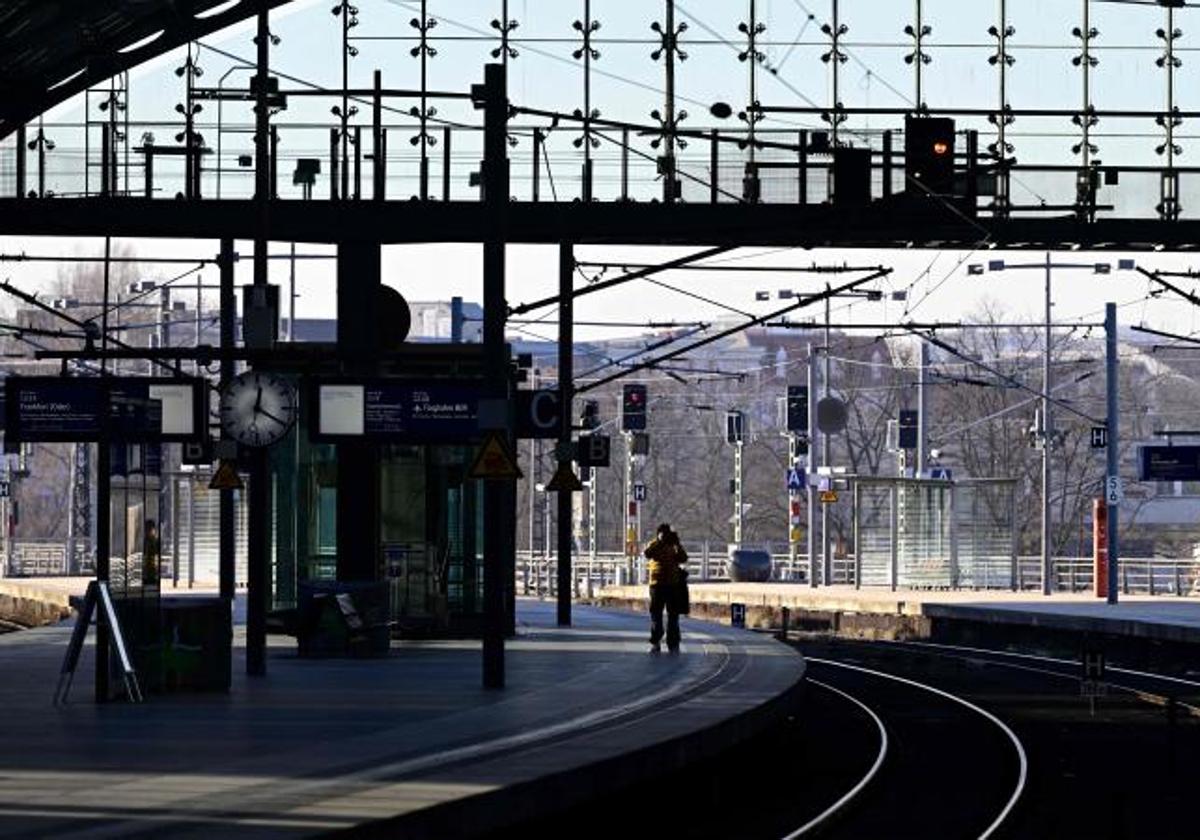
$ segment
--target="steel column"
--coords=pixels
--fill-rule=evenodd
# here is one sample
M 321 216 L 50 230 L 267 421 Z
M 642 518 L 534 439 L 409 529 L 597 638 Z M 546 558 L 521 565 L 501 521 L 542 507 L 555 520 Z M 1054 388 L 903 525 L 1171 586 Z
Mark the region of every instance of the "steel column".
M 808 421 L 809 453 L 806 469 L 807 524 L 808 531 L 807 536 L 808 569 L 809 583 L 811 587 L 818 587 L 818 568 L 816 558 L 816 496 L 812 481 L 814 473 L 812 466 L 817 451 L 816 398 L 817 361 L 813 345 L 808 343 L 808 363 L 807 380 L 809 397 L 808 402 Z
M 1050 394 L 1052 385 L 1051 379 L 1052 325 L 1051 311 L 1052 307 L 1051 278 L 1052 270 L 1051 254 L 1047 251 L 1045 270 L 1045 315 L 1042 406 L 1041 419 L 1042 428 L 1041 523 L 1043 594 L 1050 595 L 1053 590 L 1053 567 L 1051 539 L 1051 511 L 1050 507 L 1051 471 L 1050 457 L 1053 429 Z
M 510 388 L 505 347 L 506 299 L 506 210 L 510 194 L 510 178 L 507 159 L 508 105 L 506 68 L 500 63 L 485 66 L 484 114 L 483 202 L 488 213 L 488 228 L 483 250 L 484 353 L 486 393 L 493 400 L 508 402 Z M 488 481 L 485 486 L 484 533 L 484 587 L 483 684 L 486 689 L 505 687 L 506 581 L 513 565 L 514 555 L 509 538 L 513 523 L 506 519 L 515 488 L 510 482 Z M 500 432 L 511 446 L 511 418 L 506 418 Z
M 1107 303 L 1105 323 L 1106 351 L 1106 390 L 1107 424 L 1106 475 L 1110 478 L 1119 476 L 1120 467 L 1119 436 L 1119 365 L 1116 303 Z M 1107 602 L 1115 605 L 1118 601 L 1117 577 L 1120 566 L 1119 547 L 1119 504 L 1110 504 L 1108 508 L 1107 525 L 1108 552 L 1107 559 L 1108 578 Z
M 831 371 L 831 286 L 826 283 L 824 343 L 823 353 L 824 367 L 821 388 L 821 399 L 830 397 Z M 832 568 L 832 548 L 829 536 L 828 504 L 821 504 L 822 545 L 822 575 L 825 586 L 830 584 Z M 822 465 L 830 469 L 830 476 L 832 476 L 832 434 L 822 434 Z
M 235 362 L 228 354 L 234 347 L 235 339 L 236 301 L 234 287 L 234 242 L 226 238 L 222 243 L 219 257 L 220 279 L 220 347 L 222 351 L 220 366 L 220 384 L 223 389 L 235 375 Z M 232 602 L 235 590 L 235 525 L 234 490 L 219 490 L 219 548 L 219 584 L 221 597 Z M 188 495 L 194 506 L 194 494 Z
M 97 448 L 97 511 L 96 534 L 96 579 L 98 583 L 107 583 L 110 577 L 111 525 L 111 452 L 107 434 L 102 432 Z M 98 609 L 96 621 L 95 670 L 95 702 L 106 703 L 109 698 L 110 652 L 110 631 L 102 609 Z M 6 516 L 3 525 L 7 542 L 9 525 Z
M 561 243 L 559 250 L 559 290 L 562 302 L 559 311 L 558 360 L 558 383 L 560 414 L 559 445 L 556 459 L 559 471 L 571 469 L 571 460 L 569 454 L 564 457 L 571 444 L 573 413 L 571 409 L 573 389 L 573 278 L 575 269 L 573 247 L 571 243 Z M 572 564 L 573 560 L 572 541 L 572 510 L 573 492 L 566 488 L 559 488 L 557 495 L 557 622 L 560 627 L 571 626 Z

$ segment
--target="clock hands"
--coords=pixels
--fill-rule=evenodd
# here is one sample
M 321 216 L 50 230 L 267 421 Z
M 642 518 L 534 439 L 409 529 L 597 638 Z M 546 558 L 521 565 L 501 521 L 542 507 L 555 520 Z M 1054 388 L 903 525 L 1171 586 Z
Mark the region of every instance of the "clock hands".
M 262 407 L 263 389 L 260 384 L 257 388 L 256 398 L 253 408 L 255 415 L 263 415 L 281 426 L 287 426 L 288 423 Z
M 282 426 L 287 426 L 288 423 L 266 410 L 260 408 L 256 409 L 257 413 L 261 414 L 272 420 Z

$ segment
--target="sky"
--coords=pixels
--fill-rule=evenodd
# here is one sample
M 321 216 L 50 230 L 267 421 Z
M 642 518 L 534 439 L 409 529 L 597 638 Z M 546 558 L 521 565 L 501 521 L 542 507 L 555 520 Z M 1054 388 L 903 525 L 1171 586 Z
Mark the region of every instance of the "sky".
M 996 259 L 1026 263 L 1043 261 L 1042 253 L 1003 254 L 981 247 L 975 252 L 744 249 L 725 258 L 733 265 L 885 265 L 895 270 L 878 288 L 909 293 L 907 302 L 838 302 L 834 321 L 962 320 L 991 307 L 1018 319 L 1042 318 L 1043 275 L 1039 270 L 969 275 L 967 266 Z M 646 282 L 581 298 L 575 309 L 578 320 L 709 320 L 741 313 L 766 314 L 780 303 L 755 301 L 757 291 L 816 290 L 822 279 L 782 272 L 775 274 L 666 273 L 658 279 L 722 304 L 718 307 Z M 1071 108 L 1082 102 L 1082 74 L 1070 61 L 1080 48 L 1070 29 L 1081 24 L 1077 0 L 1009 0 L 1013 63 L 1006 88 L 1014 107 Z M 994 106 L 999 94 L 997 69 L 986 60 L 996 49 L 987 29 L 996 22 L 997 3 L 924 0 L 930 62 L 923 70 L 923 97 L 931 107 Z M 902 28 L 912 22 L 913 3 L 841 0 L 840 21 L 848 27 L 837 95 L 846 106 L 909 107 L 916 83 Z M 648 123 L 650 110 L 662 107 L 662 68 L 650 59 L 650 23 L 662 15 L 659 3 L 592 0 L 593 17 L 600 20 L 591 102 L 605 117 Z M 520 55 L 511 62 L 510 98 L 520 105 L 570 112 L 581 106 L 583 81 L 572 22 L 583 16 L 583 1 L 510 0 Z M 765 105 L 827 104 L 832 98 L 832 66 L 819 57 L 830 48 L 819 27 L 830 20 L 831 0 L 759 0 L 765 58 L 758 74 L 759 100 Z M 1090 5 L 1097 63 L 1090 82 L 1096 108 L 1159 108 L 1165 97 L 1165 72 L 1154 64 L 1163 47 L 1154 30 L 1166 23 L 1164 10 L 1100 2 Z M 680 105 L 691 113 L 683 125 L 709 126 L 706 104 L 721 100 L 745 107 L 749 67 L 738 59 L 738 28 L 750 4 L 728 0 L 678 0 L 678 19 L 690 25 L 682 40 L 689 59 L 678 67 Z M 1054 271 L 1054 319 L 1065 322 L 1099 320 L 1106 300 L 1121 303 L 1120 320 L 1188 334 L 1200 328 L 1192 308 L 1168 297 L 1149 298 L 1150 284 L 1139 274 L 1067 269 Z M 283 40 L 272 54 L 273 70 L 295 77 L 286 84 L 340 85 L 340 21 L 330 13 L 331 2 L 297 2 L 273 14 L 271 30 Z M 438 54 L 427 61 L 431 87 L 462 91 L 478 80 L 496 42 L 473 40 L 500 11 L 501 0 L 429 0 Z M 383 279 L 411 300 L 481 297 L 480 253 L 476 245 L 386 247 Z M 421 6 L 398 0 L 360 0 L 351 83 L 368 87 L 373 69 L 382 68 L 385 85 L 413 86 L 419 78 L 409 21 Z M 129 114 L 134 138 L 153 130 L 162 142 L 175 133 L 174 106 L 183 96 L 175 71 L 184 53 L 176 51 L 132 72 Z M 1071 163 L 1078 130 L 1065 119 L 1022 118 L 1011 128 L 1016 157 L 1023 162 Z M 1155 165 L 1162 131 L 1146 121 L 1104 119 L 1096 129 L 1097 157 L 1111 163 Z M 326 154 L 331 101 L 306 97 L 280 116 L 285 157 Z M 557 253 L 553 247 L 511 246 L 509 256 L 509 300 L 513 305 L 557 290 Z M 206 39 L 197 52 L 206 85 L 214 85 L 241 58 L 253 57 L 252 25 L 242 24 Z M 48 114 L 47 131 L 58 140 L 59 191 L 69 191 L 82 149 L 82 96 Z M 296 268 L 298 317 L 332 317 L 334 283 L 330 260 L 305 260 Z M 1200 87 L 1190 80 L 1200 63 L 1186 36 L 1200 19 L 1191 9 L 1178 12 L 1179 108 L 1200 111 Z M 1157 179 L 1133 176 L 1101 196 L 1123 213 L 1151 215 L 1157 194 Z M 0 252 L 102 254 L 103 242 L 0 237 Z M 563 127 L 546 145 L 560 188 L 569 193 L 578 167 L 577 134 Z M 121 243 L 146 256 L 212 257 L 216 242 L 131 240 Z M 581 260 L 655 262 L 687 251 L 660 248 L 580 248 Z M 248 110 L 232 105 L 224 115 L 223 156 L 227 162 L 250 147 Z M 1033 175 L 1014 187 L 1017 202 L 1060 201 L 1071 190 L 1063 178 Z M 8 263 L 0 271 L 26 290 L 49 290 L 55 267 Z M 1193 257 L 1161 253 L 1134 255 L 1147 268 L 1191 269 Z M 787 131 L 821 126 L 816 115 L 786 115 L 763 121 L 762 128 Z M 477 160 L 470 140 L 456 140 L 455 171 L 466 198 L 465 175 Z M 606 148 L 597 151 L 601 192 L 611 197 L 613 154 Z M 883 127 L 885 118 L 875 114 L 852 121 L 847 130 L 856 140 Z M 1184 179 L 1184 213 L 1200 212 L 1200 176 Z M 1056 254 L 1055 262 L 1114 264 L 1122 255 Z M 512 151 L 518 191 L 530 160 L 527 140 Z M 442 102 L 440 119 L 477 123 L 465 106 Z M 1183 164 L 1200 151 L 1186 120 L 1179 133 Z M 214 105 L 208 102 L 199 126 L 211 146 L 216 135 Z M 627 334 L 629 329 L 580 328 L 580 340 Z M 231 195 L 248 188 L 248 179 L 235 174 L 222 184 Z M 288 287 L 289 265 L 276 260 L 271 279 Z M 144 279 L 164 279 L 179 270 L 146 266 Z M 639 170 L 639 189 L 656 192 L 651 173 Z M 329 247 L 301 243 L 300 253 L 330 255 Z M 708 155 L 695 148 L 682 152 L 686 167 Z M 524 326 L 527 335 L 553 336 L 553 327 Z M 226 84 L 245 84 L 245 73 L 233 70 Z M 240 266 L 239 282 L 249 282 L 249 260 Z M 411 151 L 399 170 L 416 165 Z

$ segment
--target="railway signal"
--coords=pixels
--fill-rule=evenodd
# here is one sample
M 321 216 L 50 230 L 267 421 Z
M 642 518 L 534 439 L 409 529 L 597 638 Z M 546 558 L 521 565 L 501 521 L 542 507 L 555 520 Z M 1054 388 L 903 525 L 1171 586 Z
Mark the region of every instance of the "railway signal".
M 639 384 L 625 384 L 623 388 L 621 427 L 623 431 L 636 431 L 645 430 L 647 423 L 647 389 L 645 385 Z
M 954 191 L 955 169 L 955 123 L 953 119 L 932 117 L 907 117 L 905 123 L 905 166 L 906 178 L 917 193 L 927 192 L 936 195 L 951 195 Z

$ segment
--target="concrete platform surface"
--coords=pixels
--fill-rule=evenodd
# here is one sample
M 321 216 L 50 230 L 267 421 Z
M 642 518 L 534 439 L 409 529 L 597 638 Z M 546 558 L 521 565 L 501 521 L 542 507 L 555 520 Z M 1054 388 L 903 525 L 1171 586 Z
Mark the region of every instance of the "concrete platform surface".
M 777 611 L 784 607 L 797 611 L 866 614 L 969 620 L 1040 626 L 1195 643 L 1200 643 L 1200 597 L 1123 595 L 1117 605 L 1111 605 L 1087 593 L 1064 593 L 1047 596 L 1029 592 L 959 590 L 955 591 L 892 590 L 885 588 L 856 588 L 849 586 L 811 587 L 804 584 L 778 583 L 702 583 L 689 585 L 694 612 L 705 612 L 711 617 L 728 614 L 727 605 L 736 602 L 749 606 L 752 620 L 768 621 L 778 618 Z M 605 603 L 632 605 L 647 599 L 646 587 L 609 587 L 600 592 L 597 599 Z
M 682 655 L 648 654 L 645 617 L 578 606 L 573 629 L 555 628 L 553 605 L 521 601 L 518 637 L 508 643 L 508 689 L 484 691 L 478 642 L 394 643 L 390 657 L 380 660 L 299 660 L 288 638 L 272 638 L 267 678 L 246 678 L 240 641 L 235 643 L 234 687 L 230 694 L 151 696 L 144 705 L 91 703 L 91 634 L 69 705 L 55 709 L 50 702 L 70 630 L 62 625 L 0 635 L 1 684 L 0 837 L 235 836 L 294 837 L 352 829 L 365 836 L 452 837 L 492 829 L 672 768 L 748 736 L 789 710 L 805 667 L 798 653 L 762 635 L 685 619 Z
M 85 576 L 25 578 L 19 577 L 0 578 L 0 594 L 26 598 L 36 598 L 51 603 L 67 604 L 67 599 L 74 595 L 83 595 L 89 582 L 94 578 Z M 181 595 L 190 593 L 210 595 L 220 592 L 217 582 L 199 582 L 190 590 L 184 581 L 175 587 L 169 579 L 162 583 L 160 591 L 163 596 Z

